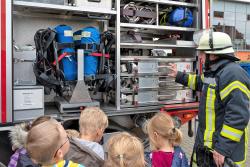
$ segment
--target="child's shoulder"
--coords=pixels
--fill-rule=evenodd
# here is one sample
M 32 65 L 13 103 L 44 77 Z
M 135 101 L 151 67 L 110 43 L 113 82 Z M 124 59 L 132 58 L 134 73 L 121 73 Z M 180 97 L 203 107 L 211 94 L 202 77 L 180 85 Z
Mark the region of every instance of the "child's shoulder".
M 175 146 L 174 148 L 174 152 L 178 154 L 183 155 L 184 154 L 185 156 L 185 153 L 181 147 L 179 146 Z
M 178 146 L 174 148 L 174 155 L 172 167 L 186 167 L 190 166 L 188 164 L 188 160 L 186 156 L 184 151 L 183 151 L 181 147 Z

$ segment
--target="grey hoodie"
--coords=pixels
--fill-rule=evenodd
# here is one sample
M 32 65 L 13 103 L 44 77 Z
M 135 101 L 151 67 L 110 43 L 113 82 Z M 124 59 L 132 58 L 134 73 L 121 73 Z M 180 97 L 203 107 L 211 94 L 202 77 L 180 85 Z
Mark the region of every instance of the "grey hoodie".
M 80 142 L 77 138 L 70 138 L 70 147 L 69 152 L 64 156 L 65 160 L 72 160 L 72 161 L 83 165 L 87 167 L 102 167 L 104 164 L 104 160 L 92 150 L 86 146 L 85 146 L 82 144 Z

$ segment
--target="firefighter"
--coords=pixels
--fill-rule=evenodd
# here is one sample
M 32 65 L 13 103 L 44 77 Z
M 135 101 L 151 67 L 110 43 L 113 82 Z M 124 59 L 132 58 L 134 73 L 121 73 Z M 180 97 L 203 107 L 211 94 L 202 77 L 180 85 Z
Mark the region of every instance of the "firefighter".
M 231 39 L 227 34 L 220 32 L 214 32 L 211 29 L 202 35 L 198 43 L 199 57 L 204 67 L 203 74 L 201 75 L 186 74 L 185 72 L 178 72 L 175 64 L 170 64 L 171 71 L 169 75 L 176 78 L 175 81 L 189 87 L 194 90 L 201 92 L 200 103 L 198 116 L 199 126 L 198 124 L 197 134 L 193 150 L 193 154 L 191 160 L 191 166 L 208 167 L 221 167 L 228 166 L 230 161 L 236 164 L 240 167 L 245 167 L 246 165 L 248 134 L 248 129 L 247 127 L 249 119 L 250 80 L 248 74 L 236 63 L 239 59 L 234 56 L 234 51 L 232 45 Z

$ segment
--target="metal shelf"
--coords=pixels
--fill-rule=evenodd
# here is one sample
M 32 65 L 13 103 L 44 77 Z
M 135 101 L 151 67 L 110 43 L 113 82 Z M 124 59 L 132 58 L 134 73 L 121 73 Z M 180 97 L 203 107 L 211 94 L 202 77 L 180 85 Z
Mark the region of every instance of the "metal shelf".
M 169 5 L 181 6 L 190 7 L 196 7 L 197 9 L 198 5 L 194 3 L 179 2 L 177 1 L 165 0 L 134 0 L 136 1 L 140 1 L 152 3 L 164 4 Z
M 176 44 L 171 44 L 155 43 L 135 43 L 121 42 L 121 44 L 120 42 L 121 48 L 135 48 L 139 49 L 137 48 L 146 49 L 153 49 L 157 48 L 161 49 L 170 48 L 196 48 L 196 46 L 194 42 L 192 41 L 177 41 Z
M 180 58 L 166 57 L 148 56 L 121 56 L 121 61 L 129 61 L 133 62 L 144 61 L 151 61 L 153 60 L 161 62 L 192 62 L 197 60 L 194 58 L 182 58 L 184 57 Z
M 97 9 L 99 8 L 81 6 L 80 7 L 63 5 L 59 5 L 42 3 L 33 2 L 19 1 L 14 1 L 13 3 L 15 8 L 18 10 L 26 9 L 41 9 L 41 11 L 39 10 L 39 12 L 47 13 L 46 12 L 52 13 L 65 12 L 81 12 L 92 13 L 109 14 L 115 15 L 116 13 L 117 12 L 113 10 Z
M 185 87 L 183 86 L 179 85 L 181 86 L 175 86 L 159 87 L 150 87 L 146 88 L 146 87 L 141 88 L 137 88 L 137 90 L 133 90 L 126 88 L 121 89 L 121 92 L 124 93 L 138 93 L 140 91 L 172 91 L 183 90 L 187 90 L 183 88 Z
M 182 31 L 193 32 L 197 30 L 197 28 L 182 27 L 170 26 L 162 26 L 152 25 L 142 24 L 126 23 L 121 23 L 120 25 L 121 27 L 136 28 L 147 29 L 162 30 L 177 31 Z
M 160 108 L 167 104 L 180 104 L 188 102 L 195 102 L 197 101 L 193 98 L 191 99 L 186 99 L 185 101 L 183 100 L 170 100 L 155 102 L 139 103 L 135 105 L 129 104 L 121 104 L 121 109 L 126 108 L 133 108 L 146 107 L 157 106 L 161 106 Z

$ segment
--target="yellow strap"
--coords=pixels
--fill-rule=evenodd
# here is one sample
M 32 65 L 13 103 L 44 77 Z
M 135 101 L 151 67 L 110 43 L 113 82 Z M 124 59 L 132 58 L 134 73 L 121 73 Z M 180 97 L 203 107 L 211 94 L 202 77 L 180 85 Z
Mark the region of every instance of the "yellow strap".
M 248 88 L 242 83 L 239 81 L 235 81 L 231 83 L 221 91 L 220 90 L 220 95 L 222 100 L 228 96 L 233 90 L 238 89 L 240 90 L 247 95 L 248 98 L 250 98 L 250 92 Z
M 215 89 L 208 87 L 206 102 L 206 129 L 204 133 L 204 145 L 210 148 L 212 148 L 212 142 L 213 134 L 215 130 L 215 100 L 216 98 Z
M 189 74 L 188 79 L 188 87 L 192 89 L 193 90 L 195 90 L 196 86 L 196 75 Z

